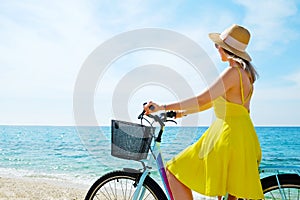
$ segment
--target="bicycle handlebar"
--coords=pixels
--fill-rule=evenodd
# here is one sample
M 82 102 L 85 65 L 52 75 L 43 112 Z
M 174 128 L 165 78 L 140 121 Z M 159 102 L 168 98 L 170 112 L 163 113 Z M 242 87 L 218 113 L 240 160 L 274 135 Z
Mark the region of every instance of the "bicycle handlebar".
M 160 130 L 156 139 L 154 140 L 157 142 L 161 142 L 161 137 L 164 130 L 165 124 L 165 122 L 173 122 L 177 124 L 177 122 L 173 120 L 170 120 L 170 118 L 176 118 L 176 112 L 174 111 L 168 111 L 164 113 L 162 113 L 159 115 L 155 115 L 149 114 L 147 115 L 148 117 L 153 119 L 160 124 Z M 145 114 L 145 110 L 143 110 L 141 114 L 138 117 L 138 119 L 143 119 Z M 150 110 L 154 110 L 156 108 L 152 105 L 148 108 L 150 108 Z M 145 102 L 144 105 L 146 104 Z

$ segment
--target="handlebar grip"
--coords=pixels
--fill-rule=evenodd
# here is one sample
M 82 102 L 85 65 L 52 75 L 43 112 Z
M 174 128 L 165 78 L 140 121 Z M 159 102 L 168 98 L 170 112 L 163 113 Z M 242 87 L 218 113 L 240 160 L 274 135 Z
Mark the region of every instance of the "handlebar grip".
M 176 118 L 176 114 L 178 114 L 174 111 L 168 111 L 166 114 L 167 117 L 172 118 Z

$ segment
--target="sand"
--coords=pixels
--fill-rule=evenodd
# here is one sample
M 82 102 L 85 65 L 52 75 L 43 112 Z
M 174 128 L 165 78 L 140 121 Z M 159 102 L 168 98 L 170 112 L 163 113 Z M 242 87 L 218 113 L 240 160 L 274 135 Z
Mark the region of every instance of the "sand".
M 0 200 L 83 200 L 88 190 L 91 185 L 83 185 L 67 182 L 60 180 L 58 181 L 50 179 L 19 177 L 8 178 L 6 177 L 0 177 Z M 194 193 L 194 199 L 197 200 L 209 199 L 210 200 L 216 198 L 205 198 L 202 196 Z
M 37 199 L 42 200 L 80 200 L 84 199 L 85 195 L 87 192 L 89 186 L 85 185 L 81 185 L 77 184 L 60 181 L 56 181 L 44 179 L 26 178 L 8 178 L 0 177 L 0 200 L 8 199 L 11 200 L 33 200 Z

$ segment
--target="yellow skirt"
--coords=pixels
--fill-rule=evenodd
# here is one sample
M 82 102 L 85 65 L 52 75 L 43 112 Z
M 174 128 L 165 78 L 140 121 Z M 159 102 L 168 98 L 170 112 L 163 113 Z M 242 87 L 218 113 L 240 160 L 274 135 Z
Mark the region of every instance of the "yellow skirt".
M 228 193 L 239 198 L 260 199 L 264 198 L 262 190 L 258 168 L 261 158 L 261 151 L 258 139 L 254 128 L 248 113 L 244 115 L 226 117 L 226 119 L 217 118 L 216 120 L 197 142 L 187 148 L 167 163 L 167 168 L 178 180 L 191 189 L 206 196 L 223 196 Z

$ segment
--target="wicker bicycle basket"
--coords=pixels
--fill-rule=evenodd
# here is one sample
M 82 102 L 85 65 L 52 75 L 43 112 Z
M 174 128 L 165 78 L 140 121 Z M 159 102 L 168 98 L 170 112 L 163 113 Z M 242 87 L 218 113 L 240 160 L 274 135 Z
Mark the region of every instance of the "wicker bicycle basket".
M 112 120 L 111 129 L 111 155 L 115 157 L 130 160 L 135 160 L 137 161 L 148 158 L 147 157 L 152 140 L 154 133 L 155 128 L 134 123 L 121 121 L 117 120 Z

